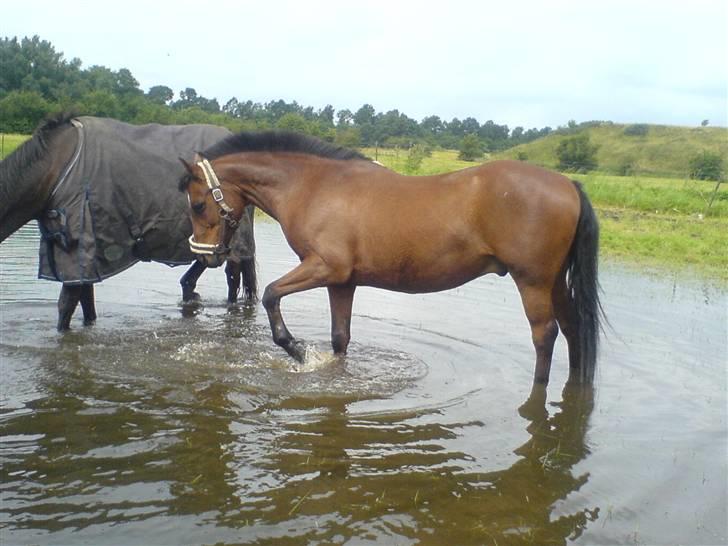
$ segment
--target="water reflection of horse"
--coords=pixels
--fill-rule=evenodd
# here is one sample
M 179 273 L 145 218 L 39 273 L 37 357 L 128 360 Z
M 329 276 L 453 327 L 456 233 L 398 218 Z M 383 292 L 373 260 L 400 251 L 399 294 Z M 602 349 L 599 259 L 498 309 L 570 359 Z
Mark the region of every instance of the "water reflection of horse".
M 527 441 L 514 450 L 518 460 L 506 468 L 478 471 L 478 467 L 493 464 L 492 453 L 478 453 L 475 462 L 472 454 L 458 450 L 467 444 L 461 437 L 475 434 L 467 428 L 486 426 L 481 422 L 441 423 L 438 409 L 353 416 L 347 413 L 348 400 L 296 398 L 265 406 L 266 413 L 284 415 L 283 436 L 276 438 L 268 467 L 276 469 L 278 476 L 269 476 L 267 482 L 281 481 L 281 485 L 255 494 L 267 500 L 258 507 L 267 524 L 289 524 L 295 511 L 298 523 L 317 521 L 315 528 L 297 527 L 302 536 L 308 532 L 324 542 L 364 537 L 375 543 L 395 543 L 403 537 L 422 544 L 562 544 L 581 535 L 589 524 L 599 517 L 600 507 L 566 508 L 559 504 L 586 486 L 589 473 L 574 473 L 574 468 L 591 453 L 585 438 L 594 406 L 593 385 L 567 381 L 555 410 L 547 406 L 545 385 L 534 385 L 530 395 L 517 411 L 526 422 Z M 316 420 L 305 414 L 299 420 L 292 416 L 314 409 L 320 414 Z M 250 486 L 241 483 L 240 497 L 246 497 Z M 224 525 L 232 525 L 230 518 L 223 518 Z
M 532 165 L 511 161 L 498 161 L 452 173 L 423 177 L 402 177 L 355 152 L 332 146 L 319 140 L 290 133 L 243 133 L 228 137 L 197 157 L 179 186 L 188 191 L 194 235 L 190 240 L 194 251 L 207 254 L 211 263 L 218 261 L 245 206 L 252 203 L 279 221 L 288 241 L 302 263 L 266 288 L 263 299 L 275 342 L 297 360 L 304 359 L 304 345 L 290 334 L 281 316 L 279 301 L 286 295 L 317 287 L 329 289 L 334 353 L 345 353 L 349 342 L 353 295 L 358 284 L 412 293 L 437 291 L 455 287 L 487 273 L 511 274 L 521 294 L 536 351 L 535 382 L 548 383 L 554 343 L 560 328 L 567 340 L 572 377 L 589 383 L 593 379 L 598 345 L 600 311 L 597 275 L 598 227 L 594 211 L 580 185 L 559 174 Z
M 175 156 L 210 146 L 231 133 L 225 129 L 208 125 L 172 126 L 149 125 L 133 126 L 113 120 L 87 117 L 75 119 L 68 115 L 58 115 L 38 128 L 31 138 L 0 163 L 0 242 L 31 220 L 37 218 L 43 237 L 40 252 L 39 277 L 64 282 L 58 303 L 58 330 L 67 329 L 77 304 L 81 302 L 85 324 L 96 319 L 93 284 L 121 271 L 141 260 L 162 262 L 170 265 L 189 264 L 194 258 L 186 243 L 192 229 L 186 216 L 187 201 L 175 188 L 183 171 Z M 241 213 L 241 229 L 231 244 L 233 252 L 227 260 L 228 301 L 236 301 L 242 280 L 245 297 L 252 300 L 256 294 L 252 206 Z M 207 266 L 196 259 L 180 281 L 185 303 L 198 299 L 194 286 Z

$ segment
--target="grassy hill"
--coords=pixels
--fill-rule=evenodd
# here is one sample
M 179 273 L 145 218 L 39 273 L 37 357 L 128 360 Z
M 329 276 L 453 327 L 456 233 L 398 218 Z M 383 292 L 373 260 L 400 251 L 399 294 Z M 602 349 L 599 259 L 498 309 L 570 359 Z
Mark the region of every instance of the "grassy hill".
M 701 127 L 695 128 L 653 125 L 645 125 L 646 135 L 632 136 L 625 133 L 625 129 L 632 126 L 606 122 L 598 126 L 586 128 L 579 131 L 588 134 L 592 143 L 600 146 L 597 152 L 598 170 L 608 174 L 626 174 L 663 177 L 687 178 L 689 159 L 705 151 L 717 153 L 728 159 L 728 129 L 717 127 Z M 557 162 L 555 151 L 560 142 L 572 134 L 563 134 L 555 133 L 530 143 L 521 145 L 493 155 L 493 158 L 526 159 L 530 162 L 550 168 L 556 168 Z

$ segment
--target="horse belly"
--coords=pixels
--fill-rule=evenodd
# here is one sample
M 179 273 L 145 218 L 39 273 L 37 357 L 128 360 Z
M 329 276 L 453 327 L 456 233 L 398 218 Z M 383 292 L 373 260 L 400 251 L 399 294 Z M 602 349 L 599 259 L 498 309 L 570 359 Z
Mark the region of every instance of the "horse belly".
M 457 287 L 488 273 L 496 273 L 502 276 L 507 273 L 507 268 L 498 259 L 491 255 L 467 257 L 448 255 L 438 257 L 432 256 L 425 260 L 416 260 L 411 257 L 404 257 L 394 261 L 387 266 L 380 267 L 375 270 L 358 272 L 356 276 L 357 284 L 372 286 L 400 292 L 413 293 L 437 292 Z

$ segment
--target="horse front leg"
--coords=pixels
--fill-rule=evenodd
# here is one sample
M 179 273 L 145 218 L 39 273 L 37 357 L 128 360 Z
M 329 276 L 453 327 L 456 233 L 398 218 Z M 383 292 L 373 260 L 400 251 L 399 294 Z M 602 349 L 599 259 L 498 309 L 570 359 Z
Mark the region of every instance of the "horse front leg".
M 196 284 L 201 274 L 205 271 L 206 267 L 202 262 L 196 260 L 180 280 L 180 284 L 182 288 L 182 296 L 185 303 L 199 300 L 200 298 L 199 294 L 195 292 Z
M 305 345 L 300 341 L 295 339 L 286 326 L 280 311 L 280 299 L 284 296 L 329 284 L 329 269 L 323 261 L 317 257 L 307 257 L 301 264 L 282 277 L 269 284 L 264 291 L 262 302 L 267 312 L 274 342 L 285 350 L 295 360 L 302 363 L 305 357 Z
M 333 285 L 327 287 L 329 296 L 331 315 L 331 341 L 334 354 L 339 355 L 345 354 L 350 340 L 350 329 L 353 299 L 356 286 L 347 284 L 348 285 Z
M 82 285 L 71 285 L 63 284 L 58 301 L 58 317 L 57 328 L 58 332 L 70 330 L 70 320 L 79 302 L 81 295 Z
M 94 284 L 83 284 L 81 286 L 80 301 L 84 318 L 84 325 L 87 326 L 94 324 L 97 318 L 95 306 L 94 288 Z

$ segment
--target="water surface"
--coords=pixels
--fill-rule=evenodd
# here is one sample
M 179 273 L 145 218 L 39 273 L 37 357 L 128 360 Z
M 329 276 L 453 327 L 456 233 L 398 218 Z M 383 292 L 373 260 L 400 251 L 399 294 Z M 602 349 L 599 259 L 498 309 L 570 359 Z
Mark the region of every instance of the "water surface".
M 349 354 L 343 361 L 330 355 L 328 302 L 325 289 L 284 298 L 282 308 L 291 331 L 311 344 L 311 355 L 301 367 L 272 343 L 262 307 L 227 306 L 223 271 L 207 271 L 198 284 L 205 306 L 182 312 L 178 280 L 184 269 L 143 263 L 96 286 L 98 323 L 84 328 L 78 311 L 69 334 L 55 332 L 58 283 L 36 280 L 38 236 L 29 225 L 0 246 L 0 541 L 4 544 L 474 544 L 723 544 L 727 543 L 726 291 L 706 283 L 675 276 L 641 274 L 608 264 L 602 268 L 603 301 L 613 328 L 605 337 L 594 391 L 567 386 L 566 344 L 558 338 L 549 391 L 531 393 L 534 354 L 520 300 L 511 279 L 488 276 L 451 291 L 421 296 L 357 289 Z M 256 225 L 259 273 L 263 286 L 297 263 L 275 223 Z

